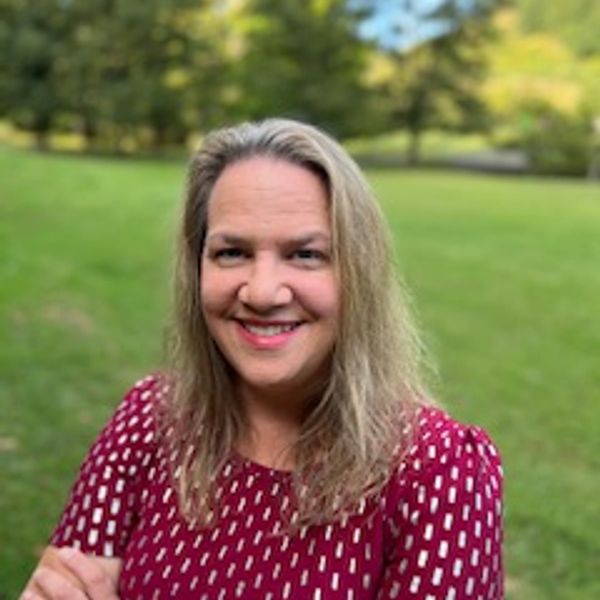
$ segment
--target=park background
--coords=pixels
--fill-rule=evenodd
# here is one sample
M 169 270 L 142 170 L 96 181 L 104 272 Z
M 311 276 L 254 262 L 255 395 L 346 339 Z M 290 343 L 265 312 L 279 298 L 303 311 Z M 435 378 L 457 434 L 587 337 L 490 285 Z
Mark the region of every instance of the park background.
M 16 598 L 55 523 L 84 453 L 130 383 L 161 364 L 163 334 L 167 323 L 174 230 L 188 153 L 210 128 L 243 119 L 280 114 L 316 123 L 341 139 L 364 167 L 392 226 L 401 271 L 412 292 L 415 310 L 432 354 L 432 387 L 455 417 L 484 426 L 502 448 L 506 477 L 506 541 L 507 597 L 514 600 L 593 599 L 600 597 L 600 364 L 600 272 L 600 4 L 591 0 L 304 0 L 0 0 L 0 600 Z

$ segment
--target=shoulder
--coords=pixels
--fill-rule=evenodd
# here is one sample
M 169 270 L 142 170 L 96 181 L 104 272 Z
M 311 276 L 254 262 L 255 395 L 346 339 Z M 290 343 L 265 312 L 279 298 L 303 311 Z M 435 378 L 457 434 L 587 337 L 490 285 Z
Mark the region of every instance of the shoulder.
M 149 441 L 156 426 L 156 415 L 163 405 L 170 389 L 170 383 L 167 377 L 160 373 L 153 373 L 140 379 L 128 389 L 109 422 L 107 427 L 122 435 L 125 431 L 144 433 Z
M 56 546 L 70 545 L 89 553 L 109 557 L 122 556 L 134 522 L 142 504 L 149 472 L 158 457 L 157 430 L 155 421 L 156 409 L 167 390 L 164 378 L 159 375 L 150 375 L 138 381 L 130 388 L 97 438 L 83 462 L 59 524 L 52 536 L 51 543 Z
M 81 474 L 85 475 L 103 470 L 103 478 L 112 466 L 120 473 L 126 471 L 132 473 L 136 472 L 140 463 L 147 464 L 155 454 L 157 434 L 156 420 L 157 408 L 165 394 L 165 379 L 159 374 L 153 374 L 140 379 L 128 390 L 112 415 L 101 431 L 91 448 L 81 468 Z
M 496 504 L 499 512 L 503 485 L 503 470 L 499 450 L 487 432 L 481 427 L 462 423 L 454 419 L 442 410 L 431 407 L 421 407 L 418 412 L 412 442 L 399 465 L 395 468 L 391 478 L 388 496 L 392 507 L 404 504 L 410 499 L 410 505 L 427 505 L 428 511 L 442 501 L 451 505 L 461 498 L 469 497 L 480 506 L 484 497 L 488 503 Z
M 117 410 L 117 414 L 125 412 L 140 412 L 143 414 L 150 414 L 154 408 L 158 405 L 168 392 L 170 388 L 170 383 L 166 375 L 159 373 L 152 373 L 136 381 L 125 393 L 122 401 Z
M 480 461 L 487 467 L 498 469 L 501 474 L 501 461 L 498 449 L 486 431 L 481 427 L 462 423 L 454 419 L 445 412 L 439 409 L 431 407 L 422 407 L 419 412 L 412 445 L 407 454 L 407 467 L 417 470 L 421 467 L 424 471 L 437 464 L 442 465 L 476 461 Z

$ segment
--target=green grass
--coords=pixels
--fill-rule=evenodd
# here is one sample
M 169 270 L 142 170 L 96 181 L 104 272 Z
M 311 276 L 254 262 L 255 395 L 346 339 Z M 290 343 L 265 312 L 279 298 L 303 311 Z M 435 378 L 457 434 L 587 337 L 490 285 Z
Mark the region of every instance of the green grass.
M 440 369 L 438 392 L 454 416 L 486 426 L 503 451 L 506 476 L 506 556 L 510 597 L 516 600 L 589 599 L 600 597 L 598 524 L 600 520 L 600 371 L 597 360 L 600 347 L 600 187 L 580 182 L 503 178 L 428 171 L 370 172 L 394 231 L 401 268 L 414 294 L 416 310 Z M 0 525 L 0 599 L 16 597 L 61 510 L 69 485 L 86 448 L 128 384 L 159 364 L 166 307 L 172 231 L 183 179 L 182 164 L 39 155 L 0 148 Z

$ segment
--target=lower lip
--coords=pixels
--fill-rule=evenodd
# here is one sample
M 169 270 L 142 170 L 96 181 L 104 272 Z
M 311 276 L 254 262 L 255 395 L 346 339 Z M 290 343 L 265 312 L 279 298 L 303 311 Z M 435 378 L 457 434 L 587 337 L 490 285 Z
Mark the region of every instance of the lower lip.
M 250 331 L 238 322 L 236 320 L 237 329 L 243 340 L 253 347 L 259 349 L 276 349 L 285 346 L 297 333 L 301 326 L 297 326 L 290 330 L 279 334 L 268 336 L 259 335 Z

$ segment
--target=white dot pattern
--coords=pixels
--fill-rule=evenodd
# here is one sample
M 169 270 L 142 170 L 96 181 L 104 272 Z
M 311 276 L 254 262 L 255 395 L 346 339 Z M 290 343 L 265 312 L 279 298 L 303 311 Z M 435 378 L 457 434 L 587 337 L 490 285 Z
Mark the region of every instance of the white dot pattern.
M 392 475 L 381 496 L 362 502 L 355 514 L 330 523 L 287 533 L 283 517 L 292 507 L 291 474 L 273 470 L 233 455 L 218 476 L 220 511 L 214 526 L 200 529 L 184 521 L 178 511 L 176 493 L 171 486 L 166 454 L 156 441 L 153 406 L 167 391 L 159 378 L 150 376 L 138 382 L 126 396 L 88 454 L 51 543 L 58 546 L 70 545 L 96 555 L 123 558 L 118 594 L 124 600 L 176 598 L 214 599 L 265 598 L 356 600 L 399 598 L 441 600 L 461 599 L 496 600 L 503 598 L 502 538 L 502 470 L 497 450 L 483 429 L 461 425 L 437 409 L 421 409 L 416 439 L 403 463 Z

